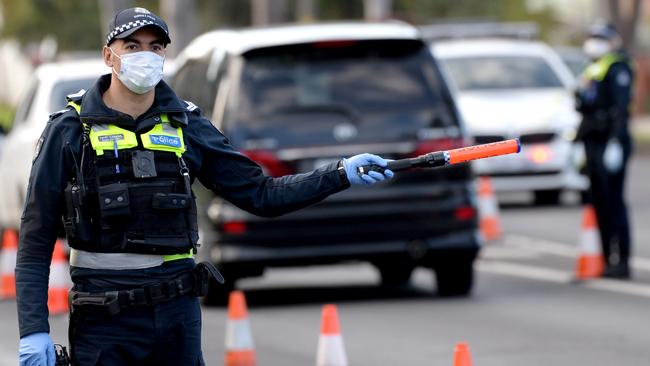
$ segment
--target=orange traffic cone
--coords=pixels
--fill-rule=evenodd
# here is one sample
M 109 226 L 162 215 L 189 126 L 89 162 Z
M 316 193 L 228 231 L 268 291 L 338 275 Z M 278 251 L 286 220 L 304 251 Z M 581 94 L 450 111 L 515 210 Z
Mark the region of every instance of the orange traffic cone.
M 16 297 L 15 274 L 15 268 L 17 256 L 18 242 L 18 234 L 16 230 L 10 229 L 5 229 L 2 236 L 2 258 L 0 264 L 0 298 L 5 299 L 13 299 Z
M 499 214 L 499 206 L 490 181 L 488 177 L 482 176 L 484 177 L 479 177 L 478 186 L 478 199 L 479 223 L 481 232 L 485 240 L 496 240 L 501 238 L 502 234 L 502 229 Z
M 48 308 L 50 314 L 61 314 L 68 313 L 69 309 L 68 297 L 68 293 L 71 283 L 69 272 L 69 264 L 65 254 L 64 248 L 61 241 L 57 240 L 55 244 L 50 269 L 48 296 Z
M 340 333 L 340 328 L 337 309 L 336 305 L 329 304 L 323 306 L 322 313 L 321 332 L 318 344 L 316 366 L 348 366 L 347 358 L 343 343 L 342 337 Z
M 603 273 L 604 269 L 605 263 L 600 244 L 598 226 L 594 208 L 590 205 L 586 205 L 584 209 L 578 252 L 579 250 L 576 266 L 576 278 L 580 280 L 599 277 Z
M 472 366 L 472 362 L 468 344 L 464 342 L 458 342 L 455 347 L 453 366 Z
M 228 319 L 226 326 L 225 355 L 225 366 L 254 366 L 256 363 L 256 358 L 248 316 L 247 306 L 244 294 L 240 291 L 233 291 L 229 294 Z

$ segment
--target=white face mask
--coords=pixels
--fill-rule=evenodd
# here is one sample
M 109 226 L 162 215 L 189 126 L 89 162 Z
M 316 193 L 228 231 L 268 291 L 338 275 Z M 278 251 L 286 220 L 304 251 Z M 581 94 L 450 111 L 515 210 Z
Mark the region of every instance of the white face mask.
M 612 48 L 610 42 L 606 40 L 597 38 L 590 38 L 585 41 L 583 46 L 583 50 L 585 54 L 589 57 L 593 59 L 597 59 L 601 57 L 610 52 L 611 52 Z
M 126 54 L 119 56 L 109 47 L 112 53 L 121 60 L 120 72 L 118 73 L 113 69 L 117 76 L 128 89 L 137 94 L 144 94 L 153 89 L 159 83 L 162 78 L 163 74 L 164 57 L 149 51 L 143 51 Z

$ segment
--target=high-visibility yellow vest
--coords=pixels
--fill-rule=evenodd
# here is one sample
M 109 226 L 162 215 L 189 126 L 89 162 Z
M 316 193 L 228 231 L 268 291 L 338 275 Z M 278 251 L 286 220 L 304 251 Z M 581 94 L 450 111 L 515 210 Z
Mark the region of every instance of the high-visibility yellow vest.
M 116 150 L 129 149 L 138 147 L 138 135 L 134 132 L 124 129 L 113 124 L 95 124 L 89 125 L 84 123 L 84 129 L 89 131 L 88 136 L 92 147 L 97 155 L 103 155 L 106 150 L 111 151 Z M 175 153 L 180 159 L 186 150 L 184 142 L 182 127 L 174 128 L 171 124 L 167 114 L 162 113 L 159 118 L 161 122 L 157 124 L 149 131 L 140 135 L 139 137 L 143 147 L 148 150 L 162 151 Z M 161 256 L 163 262 L 167 262 L 180 259 L 193 258 L 194 254 L 191 248 L 188 253 L 165 255 Z M 70 106 L 80 114 L 81 106 L 69 100 L 68 105 Z M 77 251 L 75 257 L 79 260 L 83 260 L 84 251 Z M 97 262 L 96 256 L 104 254 L 102 253 L 92 253 L 93 257 L 93 262 Z M 107 256 L 108 259 L 113 256 Z

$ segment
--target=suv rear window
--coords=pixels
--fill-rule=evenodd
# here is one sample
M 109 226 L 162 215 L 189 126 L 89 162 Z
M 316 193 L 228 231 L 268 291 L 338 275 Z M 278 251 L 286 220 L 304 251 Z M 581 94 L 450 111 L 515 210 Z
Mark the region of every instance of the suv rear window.
M 423 42 L 407 40 L 335 41 L 268 48 L 251 51 L 244 55 L 244 62 L 237 102 L 237 110 L 229 114 L 230 121 L 226 121 L 226 126 L 237 129 L 239 133 L 233 134 L 252 138 L 271 137 L 278 140 L 279 146 L 325 144 L 334 143 L 331 132 L 334 126 L 345 123 L 353 124 L 359 131 L 357 141 L 377 141 L 396 140 L 414 136 L 421 129 L 444 123 L 436 117 L 441 107 L 448 116 L 447 108 L 441 105 L 443 100 L 438 82 L 439 78 L 430 54 Z

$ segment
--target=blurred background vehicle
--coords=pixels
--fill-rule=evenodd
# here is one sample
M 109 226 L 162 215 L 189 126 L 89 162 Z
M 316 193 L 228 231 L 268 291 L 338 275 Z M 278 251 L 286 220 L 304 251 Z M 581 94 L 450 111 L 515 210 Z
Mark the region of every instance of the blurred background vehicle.
M 461 146 L 467 143 L 453 100 L 431 54 L 415 28 L 402 22 L 376 24 L 349 23 L 277 27 L 210 32 L 197 38 L 178 57 L 173 86 L 179 95 L 199 105 L 205 114 L 230 139 L 233 146 L 261 164 L 269 175 L 276 176 L 309 171 L 326 163 L 363 152 L 370 152 L 394 159 L 420 155 L 427 152 Z M 373 189 L 353 188 L 337 194 L 314 206 L 276 219 L 268 219 L 252 216 L 217 197 L 212 197 L 207 210 L 210 226 L 203 225 L 203 252 L 224 271 L 231 289 L 238 278 L 262 275 L 265 268 L 273 266 L 300 266 L 348 261 L 368 261 L 378 269 L 383 286 L 406 285 L 415 266 L 435 269 L 438 293 L 445 295 L 467 295 L 472 287 L 473 265 L 479 246 L 472 174 L 468 164 L 445 169 L 404 172 L 391 181 Z M 207 302 L 221 302 L 229 288 L 214 286 Z
M 92 85 L 99 75 L 110 71 L 100 59 L 86 60 L 44 64 L 37 68 L 29 85 L 18 106 L 11 131 L 6 137 L 0 158 L 0 174 L 3 178 L 0 182 L 0 206 L 3 212 L 0 218 L 3 220 L 0 225 L 5 228 L 19 228 L 20 220 L 31 167 L 31 163 L 37 142 L 48 120 L 51 113 L 63 109 L 66 105 L 66 95 L 74 93 L 82 89 L 87 89 Z
M 578 165 L 580 149 L 572 142 L 580 118 L 574 108 L 573 89 L 575 81 L 573 74 L 554 51 L 544 43 L 523 39 L 489 38 L 485 39 L 458 39 L 434 41 L 431 47 L 433 53 L 440 60 L 443 72 L 452 89 L 469 132 L 477 143 L 486 143 L 519 136 L 522 144 L 522 157 L 506 156 L 477 162 L 473 165 L 477 174 L 492 176 L 496 192 L 515 191 L 533 192 L 536 204 L 557 204 L 563 191 L 583 191 L 589 186 L 586 177 L 580 173 Z
M 49 118 L 50 114 L 66 107 L 66 96 L 77 92 L 82 89 L 88 89 L 97 79 L 100 75 L 112 72 L 102 60 L 85 58 L 80 56 L 81 60 L 73 61 L 74 57 L 68 57 L 63 61 L 43 64 L 37 68 L 26 92 L 23 96 L 18 106 L 11 130 L 1 143 L 0 156 L 0 174 L 3 178 L 0 182 L 0 227 L 7 228 L 19 228 L 22 212 L 33 156 L 37 142 Z M 164 74 L 165 80 L 169 81 L 173 74 L 174 66 L 173 60 L 166 60 Z
M 564 63 L 568 66 L 572 73 L 576 78 L 580 76 L 590 61 L 587 55 L 583 52 L 581 48 L 577 47 L 561 46 L 553 47 Z

